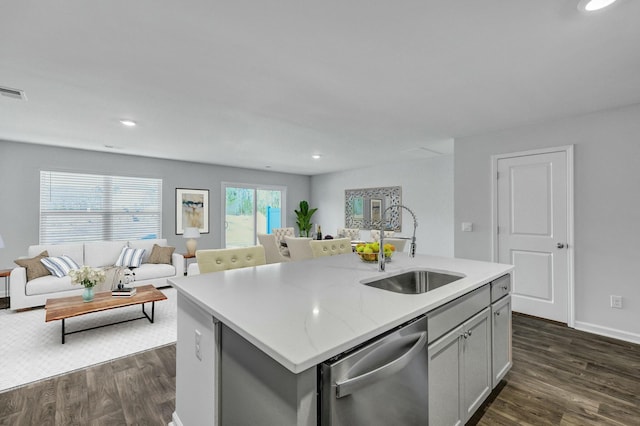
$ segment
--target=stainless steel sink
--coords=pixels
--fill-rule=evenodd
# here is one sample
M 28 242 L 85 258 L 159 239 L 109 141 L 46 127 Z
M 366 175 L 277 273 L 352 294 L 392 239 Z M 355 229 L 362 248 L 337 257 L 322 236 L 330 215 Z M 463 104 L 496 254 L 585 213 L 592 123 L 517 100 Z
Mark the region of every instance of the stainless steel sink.
M 409 294 L 421 294 L 438 288 L 463 278 L 463 276 L 426 270 L 418 270 L 402 273 L 397 275 L 380 278 L 369 282 L 362 282 L 363 284 L 381 289 L 398 293 Z

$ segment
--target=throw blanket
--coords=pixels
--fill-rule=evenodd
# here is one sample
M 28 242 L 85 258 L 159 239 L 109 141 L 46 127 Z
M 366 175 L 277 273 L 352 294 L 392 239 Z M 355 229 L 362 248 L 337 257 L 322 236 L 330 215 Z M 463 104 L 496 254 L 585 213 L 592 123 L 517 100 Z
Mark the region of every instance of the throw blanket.
M 103 267 L 103 269 L 106 275 L 106 278 L 104 282 L 100 283 L 95 286 L 95 292 L 106 291 L 111 291 L 117 288 L 118 283 L 122 281 L 125 273 L 129 269 L 125 267 L 113 266 Z

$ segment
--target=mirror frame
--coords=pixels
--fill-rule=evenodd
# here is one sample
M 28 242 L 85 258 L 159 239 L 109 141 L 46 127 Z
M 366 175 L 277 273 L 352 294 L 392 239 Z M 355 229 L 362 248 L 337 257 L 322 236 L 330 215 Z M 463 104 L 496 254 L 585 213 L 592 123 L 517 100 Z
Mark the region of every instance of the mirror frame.
M 380 214 L 389 206 L 402 203 L 402 193 L 400 185 L 392 187 L 385 187 L 354 189 L 349 189 L 345 190 L 345 228 L 354 228 L 367 230 L 379 228 Z M 401 209 L 391 209 L 386 216 L 386 230 L 392 230 L 398 232 L 402 232 L 402 218 Z

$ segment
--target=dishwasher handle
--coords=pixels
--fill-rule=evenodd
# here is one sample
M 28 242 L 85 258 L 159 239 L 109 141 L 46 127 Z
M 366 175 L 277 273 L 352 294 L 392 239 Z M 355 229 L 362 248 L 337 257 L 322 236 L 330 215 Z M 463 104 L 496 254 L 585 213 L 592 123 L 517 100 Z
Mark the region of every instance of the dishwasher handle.
M 361 375 L 341 381 L 336 382 L 336 398 L 340 398 L 349 395 L 355 391 L 372 383 L 392 375 L 399 371 L 408 365 L 412 360 L 425 346 L 427 342 L 427 332 L 420 332 L 406 337 L 411 338 L 415 338 L 416 334 L 419 336 L 415 344 L 402 355 L 390 362 L 371 371 Z

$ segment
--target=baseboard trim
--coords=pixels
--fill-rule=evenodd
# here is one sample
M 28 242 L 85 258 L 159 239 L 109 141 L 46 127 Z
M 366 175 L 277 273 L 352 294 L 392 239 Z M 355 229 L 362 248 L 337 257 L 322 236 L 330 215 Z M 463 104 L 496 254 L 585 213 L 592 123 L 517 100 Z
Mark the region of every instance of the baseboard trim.
M 621 340 L 626 341 L 631 343 L 640 344 L 640 334 L 632 333 L 598 325 L 593 324 L 579 321 L 575 321 L 575 329 L 592 333 Z

